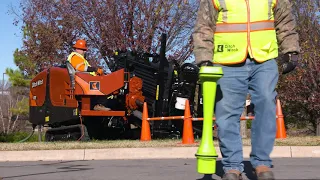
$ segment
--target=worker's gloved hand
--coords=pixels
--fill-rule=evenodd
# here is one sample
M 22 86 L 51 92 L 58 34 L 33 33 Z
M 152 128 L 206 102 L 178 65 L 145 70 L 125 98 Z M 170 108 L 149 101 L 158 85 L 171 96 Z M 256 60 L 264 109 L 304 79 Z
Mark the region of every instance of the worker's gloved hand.
M 199 67 L 204 66 L 213 66 L 213 62 L 209 60 L 205 61 L 203 61 L 199 63 L 197 63 L 198 68 Z
M 104 72 L 102 68 L 98 68 L 96 72 L 98 76 L 99 75 L 100 76 L 104 75 Z
M 282 65 L 282 70 L 283 68 L 282 74 L 286 74 L 294 70 L 298 64 L 298 58 L 299 58 L 297 53 L 289 53 L 285 54 L 283 59 L 284 63 Z

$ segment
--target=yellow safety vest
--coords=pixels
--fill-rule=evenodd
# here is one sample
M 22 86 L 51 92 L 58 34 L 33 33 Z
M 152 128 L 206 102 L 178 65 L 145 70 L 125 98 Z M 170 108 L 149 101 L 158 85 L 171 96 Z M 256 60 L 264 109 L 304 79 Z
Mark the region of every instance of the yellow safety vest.
M 236 64 L 245 61 L 248 54 L 258 62 L 263 62 L 270 59 L 278 57 L 278 44 L 274 24 L 274 15 L 273 10 L 276 5 L 277 0 L 213 0 L 214 8 L 219 11 L 216 25 L 216 29 L 214 33 L 214 51 L 213 62 L 219 64 Z
M 67 61 L 68 60 L 71 64 L 71 58 L 75 55 L 76 55 L 83 59 L 83 63 L 77 65 L 77 67 L 74 69 L 78 70 L 78 67 L 79 67 L 84 64 L 86 67 L 91 67 L 91 66 L 85 58 L 80 54 L 76 52 L 72 52 L 68 57 Z M 94 72 L 90 72 L 91 75 L 96 76 L 96 73 Z

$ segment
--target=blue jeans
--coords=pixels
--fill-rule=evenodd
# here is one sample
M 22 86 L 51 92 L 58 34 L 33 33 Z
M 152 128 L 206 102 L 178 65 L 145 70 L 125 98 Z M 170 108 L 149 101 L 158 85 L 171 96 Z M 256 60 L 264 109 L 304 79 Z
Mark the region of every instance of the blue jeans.
M 251 133 L 251 141 L 252 149 L 250 155 L 250 160 L 253 167 L 254 168 L 260 165 L 265 165 L 271 168 L 272 162 L 270 155 L 273 149 L 276 131 L 276 99 L 277 93 L 275 90 L 278 80 L 278 67 L 276 61 L 272 59 L 263 63 L 258 63 L 249 58 L 243 64 L 231 66 L 215 65 L 223 68 L 224 75 L 217 83 L 217 90 L 215 110 L 216 122 L 217 127 L 219 144 L 222 156 L 222 160 L 223 168 L 225 172 L 231 169 L 238 170 L 243 173 L 244 169 L 242 143 L 242 138 L 240 134 L 240 117 L 243 111 L 247 93 L 250 93 L 251 97 L 251 102 L 254 106 L 254 110 L 255 118 L 252 122 Z

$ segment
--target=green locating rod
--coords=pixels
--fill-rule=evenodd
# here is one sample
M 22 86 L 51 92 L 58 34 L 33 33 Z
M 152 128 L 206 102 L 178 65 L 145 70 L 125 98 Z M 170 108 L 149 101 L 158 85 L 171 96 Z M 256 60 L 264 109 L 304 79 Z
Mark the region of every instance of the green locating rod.
M 216 96 L 216 92 L 217 82 L 223 75 L 223 71 L 221 67 L 201 66 L 199 74 L 200 82 L 202 83 L 203 101 L 203 124 L 202 137 L 200 145 L 196 154 L 197 162 L 197 169 L 198 173 L 203 174 L 215 174 L 216 170 L 216 160 L 218 156 L 215 149 L 213 141 L 213 132 L 212 128 L 213 124 L 213 120 L 212 120 L 214 113 L 214 104 Z

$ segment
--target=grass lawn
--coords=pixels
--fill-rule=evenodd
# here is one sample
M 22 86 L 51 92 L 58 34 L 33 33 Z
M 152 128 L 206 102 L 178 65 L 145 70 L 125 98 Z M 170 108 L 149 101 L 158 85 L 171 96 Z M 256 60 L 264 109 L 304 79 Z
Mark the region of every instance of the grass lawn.
M 191 145 L 181 145 L 182 139 L 174 140 L 170 140 L 166 139 L 164 140 L 152 140 L 148 142 L 141 142 L 138 140 L 125 140 L 103 141 L 76 142 L 37 142 L 15 143 L 0 143 L 0 151 L 14 151 L 37 150 L 48 150 L 69 149 L 92 149 L 115 148 L 132 148 L 155 147 L 194 147 L 199 146 L 200 140 L 195 139 L 196 143 Z M 305 137 L 288 137 L 285 139 L 276 139 L 275 145 L 278 146 L 320 146 L 320 137 L 312 136 L 307 136 Z M 243 139 L 243 146 L 250 146 L 250 139 Z M 218 146 L 218 142 L 215 140 L 214 142 L 215 146 Z

